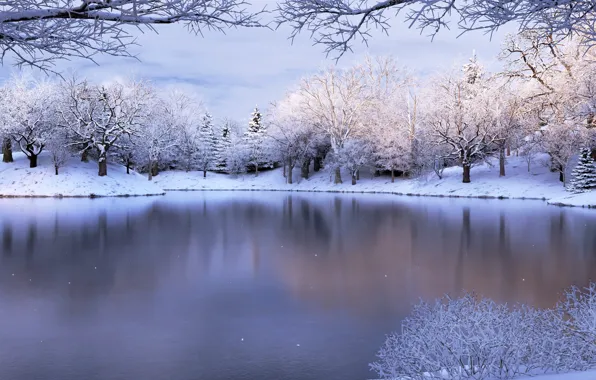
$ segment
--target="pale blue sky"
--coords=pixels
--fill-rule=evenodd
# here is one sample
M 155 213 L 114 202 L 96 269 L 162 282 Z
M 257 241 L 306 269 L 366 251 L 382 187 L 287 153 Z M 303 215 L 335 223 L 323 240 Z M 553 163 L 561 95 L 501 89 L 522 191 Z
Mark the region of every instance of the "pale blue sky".
M 139 35 L 140 47 L 134 48 L 142 62 L 129 59 L 103 56 L 99 58 L 100 66 L 84 60 L 78 60 L 60 63 L 59 70 L 73 70 L 96 81 L 101 81 L 117 76 L 133 75 L 151 80 L 159 86 L 181 85 L 200 94 L 211 112 L 216 118 L 231 117 L 245 123 L 255 105 L 264 108 L 271 102 L 281 97 L 287 88 L 293 85 L 302 77 L 334 62 L 332 58 L 326 59 L 322 46 L 313 46 L 307 34 L 300 36 L 292 46 L 287 37 L 290 31 L 283 27 L 275 31 L 264 29 L 240 29 L 227 31 L 225 35 L 217 32 L 205 32 L 203 37 L 189 34 L 181 24 L 158 27 L 159 34 L 148 32 Z M 347 53 L 339 62 L 339 66 L 348 65 L 362 58 L 367 52 L 371 54 L 392 55 L 419 75 L 422 76 L 467 60 L 475 49 L 479 58 L 490 69 L 498 68 L 500 63 L 495 59 L 506 31 L 501 31 L 491 39 L 481 33 L 472 33 L 456 38 L 458 32 L 445 30 L 432 41 L 415 30 L 408 29 L 405 24 L 395 20 L 388 36 L 381 33 L 374 33 L 369 45 L 357 44 L 353 53 Z M 13 70 L 7 58 L 1 73 L 4 78 Z M 253 0 L 254 4 L 262 7 L 265 3 L 272 9 L 275 2 L 270 0 Z

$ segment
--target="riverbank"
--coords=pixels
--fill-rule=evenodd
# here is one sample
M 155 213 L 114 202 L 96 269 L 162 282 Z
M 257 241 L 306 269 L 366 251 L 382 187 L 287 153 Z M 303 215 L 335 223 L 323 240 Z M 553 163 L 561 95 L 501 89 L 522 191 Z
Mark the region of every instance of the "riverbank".
M 100 197 L 161 195 L 165 192 L 157 185 L 147 180 L 147 178 L 133 171 L 127 174 L 125 167 L 115 164 L 108 164 L 108 175 L 103 177 L 97 176 L 98 168 L 97 161 L 81 162 L 79 157 L 72 157 L 64 167 L 59 169 L 59 175 L 56 176 L 50 155 L 44 152 L 38 158 L 38 167 L 29 169 L 29 161 L 23 153 L 14 152 L 14 163 L 0 163 L 0 197 Z
M 55 175 L 50 156 L 46 153 L 40 154 L 38 167 L 31 169 L 25 154 L 14 153 L 15 163 L 0 163 L 0 197 L 106 197 L 162 195 L 167 191 L 190 191 L 213 190 L 327 192 L 364 193 L 380 193 L 415 196 L 454 197 L 543 200 L 552 205 L 596 208 L 596 192 L 573 194 L 565 190 L 556 173 L 550 172 L 546 166 L 539 162 L 546 157 L 538 158 L 528 173 L 526 161 L 519 157 L 509 157 L 506 167 L 506 177 L 499 177 L 499 170 L 495 162 L 491 165 L 483 164 L 472 169 L 472 182 L 468 184 L 461 183 L 461 167 L 446 168 L 441 180 L 433 172 L 414 179 L 397 178 L 393 184 L 388 176 L 374 177 L 371 172 L 363 169 L 357 185 L 352 185 L 348 173 L 342 172 L 344 183 L 335 185 L 329 172 L 312 172 L 309 179 L 300 178 L 300 169 L 293 172 L 294 184 L 287 184 L 281 168 L 260 173 L 257 178 L 253 173 L 236 176 L 209 172 L 205 179 L 202 172 L 165 171 L 149 182 L 145 176 L 132 171 L 127 175 L 125 167 L 115 164 L 108 164 L 108 175 L 104 177 L 97 176 L 97 163 L 92 161 L 85 163 L 74 157 Z
M 202 172 L 167 171 L 159 174 L 154 180 L 156 184 L 169 191 L 228 190 L 331 192 L 378 193 L 418 196 L 487 198 L 510 199 L 532 199 L 543 200 L 555 205 L 583 207 L 596 207 L 596 193 L 573 194 L 566 191 L 558 177 L 558 173 L 553 173 L 538 161 L 546 157 L 539 157 L 528 172 L 526 162 L 520 157 L 509 157 L 506 167 L 506 177 L 499 177 L 498 165 L 483 164 L 472 169 L 472 182 L 468 184 L 461 183 L 461 168 L 455 167 L 445 169 L 441 180 L 432 172 L 418 178 L 411 179 L 397 178 L 393 184 L 388 176 L 375 177 L 368 171 L 361 171 L 360 179 L 356 185 L 352 185 L 348 173 L 342 173 L 344 184 L 334 184 L 329 172 L 312 173 L 309 179 L 300 178 L 300 171 L 295 169 L 293 173 L 294 184 L 287 184 L 281 168 L 260 173 L 257 178 L 253 173 L 236 176 L 214 173 L 208 173 L 205 179 Z

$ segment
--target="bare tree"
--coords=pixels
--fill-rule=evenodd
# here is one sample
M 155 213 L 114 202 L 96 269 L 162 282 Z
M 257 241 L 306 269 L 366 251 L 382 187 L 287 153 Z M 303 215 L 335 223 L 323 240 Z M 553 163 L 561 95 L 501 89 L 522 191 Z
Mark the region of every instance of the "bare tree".
M 222 31 L 230 27 L 261 27 L 258 17 L 262 12 L 251 13 L 247 8 L 250 4 L 243 0 L 99 0 L 89 1 L 17 0 L 3 3 L 0 21 L 0 46 L 2 50 L 2 60 L 7 53 L 11 53 L 16 59 L 17 65 L 27 65 L 37 67 L 43 70 L 51 70 L 57 61 L 78 57 L 92 60 L 99 53 L 117 56 L 132 57 L 129 48 L 136 44 L 136 38 L 132 32 L 136 29 L 155 31 L 155 25 L 179 23 L 184 24 L 192 33 L 201 34 L 204 29 Z
M 347 140 L 358 134 L 364 110 L 370 100 L 370 96 L 366 90 L 365 71 L 358 67 L 353 67 L 346 70 L 331 68 L 303 80 L 300 87 L 300 92 L 302 96 L 302 107 L 311 120 L 330 138 L 332 152 L 337 155 Z M 340 161 L 336 160 L 335 171 L 335 183 L 341 183 Z
M 151 104 L 151 92 L 149 87 L 140 82 L 131 82 L 126 84 L 114 83 L 104 86 L 92 85 L 85 81 L 79 82 L 73 80 L 66 83 L 64 91 L 64 99 L 59 105 L 60 122 L 62 126 L 68 128 L 73 136 L 74 141 L 70 144 L 82 146 L 84 150 L 95 149 L 98 155 L 99 176 L 107 176 L 107 165 L 108 151 L 113 148 L 117 148 L 119 139 L 123 136 L 131 136 L 136 135 L 148 116 L 148 104 Z
M 518 22 L 522 31 L 533 29 L 543 36 L 565 36 L 572 33 L 579 33 L 591 41 L 596 41 L 596 33 L 594 19 L 594 5 L 592 0 L 564 0 L 554 1 L 532 0 L 470 0 L 459 2 L 455 0 L 282 0 L 277 3 L 277 24 L 290 24 L 292 29 L 290 37 L 294 38 L 303 30 L 308 31 L 316 43 L 324 45 L 326 53 L 337 52 L 339 57 L 349 50 L 355 41 L 360 38 L 365 43 L 371 36 L 371 30 L 376 29 L 389 33 L 391 17 L 405 13 L 405 21 L 412 27 L 417 27 L 433 36 L 448 25 L 448 18 L 451 13 L 456 13 L 459 30 L 465 31 L 482 30 L 488 33 L 494 32 L 501 26 L 512 21 Z

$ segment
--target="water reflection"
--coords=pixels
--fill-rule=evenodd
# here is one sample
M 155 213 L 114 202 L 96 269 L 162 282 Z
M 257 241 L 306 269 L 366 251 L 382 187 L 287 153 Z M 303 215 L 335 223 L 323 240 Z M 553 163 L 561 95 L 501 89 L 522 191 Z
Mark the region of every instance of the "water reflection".
M 139 378 L 162 379 L 252 379 L 337 379 L 370 377 L 367 366 L 386 333 L 395 329 L 419 297 L 428 299 L 469 289 L 503 302 L 523 302 L 544 307 L 553 305 L 564 287 L 586 284 L 596 271 L 596 211 L 548 207 L 539 202 L 433 199 L 384 196 L 231 192 L 172 194 L 163 198 L 43 200 L 0 199 L 0 355 L 0 378 L 121 379 Z

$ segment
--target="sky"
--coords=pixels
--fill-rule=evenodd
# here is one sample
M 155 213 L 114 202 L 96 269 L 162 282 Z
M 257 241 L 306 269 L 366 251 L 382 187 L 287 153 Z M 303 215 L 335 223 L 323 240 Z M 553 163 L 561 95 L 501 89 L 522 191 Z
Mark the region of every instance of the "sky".
M 73 71 L 94 81 L 102 82 L 118 77 L 132 76 L 149 80 L 161 88 L 178 86 L 199 94 L 208 109 L 217 120 L 226 117 L 234 119 L 241 123 L 247 123 L 254 106 L 264 109 L 272 102 L 280 98 L 303 77 L 325 67 L 336 63 L 334 57 L 326 58 L 323 46 L 312 44 L 306 33 L 300 36 L 292 44 L 287 38 L 290 33 L 289 27 L 281 27 L 275 31 L 256 28 L 231 29 L 223 33 L 207 31 L 203 36 L 191 34 L 181 25 L 165 25 L 158 28 L 159 34 L 149 31 L 138 35 L 139 46 L 131 50 L 138 55 L 140 62 L 130 58 L 102 56 L 97 60 L 100 65 L 82 59 L 59 63 L 58 71 Z M 501 64 L 496 58 L 505 33 L 515 31 L 512 26 L 490 37 L 480 32 L 468 33 L 460 37 L 458 30 L 444 30 L 432 40 L 414 29 L 409 29 L 401 20 L 395 19 L 387 36 L 379 31 L 374 33 L 367 46 L 358 42 L 354 45 L 354 53 L 348 52 L 337 62 L 337 66 L 348 66 L 362 59 L 365 54 L 378 55 L 391 55 L 420 77 L 464 63 L 475 51 L 488 70 L 496 70 Z M 9 58 L 0 69 L 0 77 L 7 78 L 14 69 Z M 253 5 L 273 9 L 276 0 L 252 0 Z

